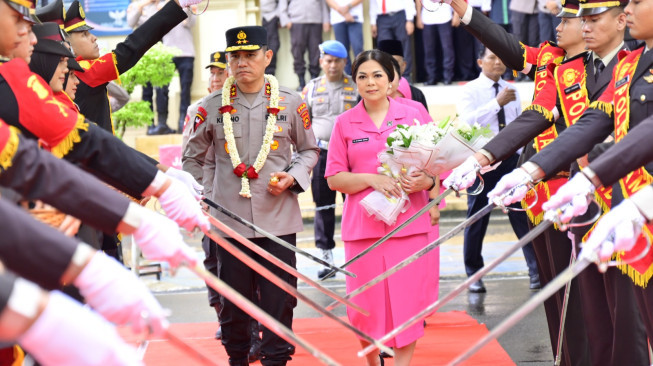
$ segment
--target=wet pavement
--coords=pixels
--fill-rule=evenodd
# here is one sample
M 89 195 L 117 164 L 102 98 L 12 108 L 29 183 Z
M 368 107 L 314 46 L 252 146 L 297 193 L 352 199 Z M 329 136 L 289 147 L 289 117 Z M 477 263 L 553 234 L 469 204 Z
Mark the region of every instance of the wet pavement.
M 478 321 L 487 325 L 490 330 L 529 298 L 534 292 L 530 291 L 526 265 L 522 253 L 518 251 L 484 278 L 487 294 L 475 294 L 463 292 L 439 311 L 464 310 Z M 195 277 L 190 271 L 182 269 L 173 276 L 166 270 L 164 264 L 164 272 L 160 281 L 153 276 L 141 277 L 155 294 L 163 306 L 172 310 L 171 322 L 199 322 L 216 321 L 214 309 L 208 306 L 206 290 L 203 282 Z M 542 305 L 498 340 L 516 364 L 537 366 L 551 365 L 553 361 Z M 440 297 L 449 292 L 466 279 L 462 262 L 462 232 L 441 246 L 440 279 Z M 495 210 L 492 215 L 485 241 L 483 253 L 486 263 L 503 253 L 507 247 L 516 241 L 505 214 Z M 440 229 L 442 235 L 464 219 L 464 212 L 457 210 L 443 211 Z M 298 235 L 298 247 L 317 255 L 312 234 L 312 223 L 306 219 L 305 230 Z M 315 301 L 325 306 L 331 302 L 325 295 L 300 281 L 299 289 Z M 313 278 L 321 267 L 298 255 L 297 266 L 301 272 Z M 345 294 L 344 275 L 339 274 L 334 278 L 324 281 L 324 285 L 339 293 Z M 303 318 L 321 316 L 317 312 L 300 302 L 295 311 L 295 318 Z M 339 237 L 339 226 L 336 231 L 337 248 L 333 251 L 336 264 L 342 264 L 344 260 L 344 250 Z M 203 259 L 199 238 L 189 238 L 187 242 L 197 250 L 198 258 Z M 346 315 L 342 306 L 336 309 L 335 314 L 341 316 Z

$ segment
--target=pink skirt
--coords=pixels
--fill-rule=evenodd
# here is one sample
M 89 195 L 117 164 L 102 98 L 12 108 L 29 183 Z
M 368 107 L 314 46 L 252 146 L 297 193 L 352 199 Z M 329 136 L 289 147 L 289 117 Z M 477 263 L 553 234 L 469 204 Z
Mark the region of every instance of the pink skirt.
M 352 299 L 354 303 L 369 311 L 370 315 L 366 316 L 352 309 L 347 310 L 349 320 L 352 325 L 374 338 L 380 338 L 424 309 L 437 298 L 438 253 L 432 251 L 398 272 Z M 428 233 L 396 238 L 391 238 L 348 267 L 349 270 L 356 274 L 357 278 L 346 277 L 346 288 L 349 293 L 406 258 L 428 245 Z M 385 344 L 391 347 L 401 348 L 414 342 L 424 334 L 423 323 L 419 321 Z M 345 255 L 348 260 L 374 243 L 378 239 L 364 239 L 345 242 Z

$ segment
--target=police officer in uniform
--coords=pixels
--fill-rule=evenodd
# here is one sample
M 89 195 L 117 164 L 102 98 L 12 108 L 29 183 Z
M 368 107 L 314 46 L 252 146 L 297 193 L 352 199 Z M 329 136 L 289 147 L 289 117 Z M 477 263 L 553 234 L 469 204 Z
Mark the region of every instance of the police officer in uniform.
M 321 207 L 334 205 L 336 200 L 336 192 L 330 189 L 324 176 L 327 158 L 328 144 L 336 117 L 356 104 L 357 96 L 357 87 L 351 76 L 344 73 L 344 68 L 348 56 L 347 51 L 342 43 L 334 40 L 324 41 L 320 46 L 320 64 L 324 75 L 311 80 L 302 91 L 302 98 L 307 104 L 313 124 L 313 130 L 317 140 L 317 145 L 321 148 L 318 162 L 314 168 L 311 183 L 313 199 L 318 208 L 315 213 L 314 224 L 314 233 L 316 246 L 322 251 L 322 258 L 333 265 L 333 258 L 332 249 L 336 246 L 333 238 L 335 229 L 335 207 L 320 209 Z M 323 279 L 332 270 L 325 268 L 318 272 L 318 278 Z
M 306 104 L 288 88 L 279 87 L 274 77 L 264 78 L 264 71 L 270 62 L 273 52 L 267 48 L 267 35 L 264 28 L 258 26 L 235 27 L 226 32 L 227 49 L 232 78 L 227 79 L 228 96 L 219 91 L 206 98 L 198 114 L 205 127 L 197 131 L 189 140 L 183 158 L 184 169 L 192 173 L 196 180 L 209 172 L 213 177 L 212 199 L 243 218 L 292 244 L 296 243 L 296 233 L 303 229 L 297 194 L 307 189 L 310 183 L 310 173 L 318 159 L 319 151 L 311 126 L 311 119 Z M 293 309 L 297 301 L 260 276 L 223 249 L 218 248 L 219 277 L 246 297 L 252 299 L 257 286 L 260 292 L 261 308 L 288 327 L 292 326 Z M 249 324 L 251 317 L 222 297 L 221 325 L 223 333 L 222 342 L 229 356 L 230 365 L 246 365 L 250 344 Z M 222 214 L 214 211 L 215 216 L 254 242 L 293 267 L 296 263 L 295 254 Z M 290 358 L 289 344 L 264 328 L 260 362 L 264 365 L 285 365 Z M 261 264 L 296 287 L 296 279 L 262 259 Z M 211 145 L 214 149 L 215 165 L 213 171 L 204 173 L 203 168 L 206 152 Z M 232 239 L 235 244 L 251 255 L 250 251 Z

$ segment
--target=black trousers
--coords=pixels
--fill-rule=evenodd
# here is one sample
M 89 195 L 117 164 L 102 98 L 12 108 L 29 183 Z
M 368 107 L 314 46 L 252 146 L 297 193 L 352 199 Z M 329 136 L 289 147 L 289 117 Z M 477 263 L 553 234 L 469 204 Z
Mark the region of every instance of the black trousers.
M 405 11 L 401 10 L 391 15 L 378 14 L 377 19 L 377 42 L 385 40 L 400 40 L 403 46 L 403 55 L 406 66 L 403 76 L 410 80 L 411 80 L 410 75 L 412 70 L 413 56 L 411 42 L 411 38 L 406 31 L 406 16 Z
M 262 26 L 266 29 L 267 33 L 267 40 L 269 49 L 273 51 L 273 55 L 270 64 L 266 67 L 265 73 L 273 75 L 276 73 L 276 65 L 277 53 L 280 47 L 279 32 L 279 17 L 275 17 L 268 21 L 263 18 L 262 22 Z
M 482 254 L 483 241 L 489 224 L 490 214 L 488 214 L 475 223 L 466 228 L 464 234 L 464 246 L 463 250 L 465 266 L 467 275 L 471 276 L 484 266 Z M 477 195 L 468 195 L 468 204 L 467 217 L 470 217 L 488 204 L 488 200 L 487 193 L 494 188 L 502 176 L 510 172 L 515 169 L 519 156 L 516 154 L 505 160 L 494 170 L 483 175 L 484 183 L 483 191 Z M 508 215 L 512 228 L 519 239 L 528 233 L 529 229 L 525 212 L 519 211 L 509 211 Z M 532 243 L 530 243 L 522 248 L 523 253 L 531 276 L 538 273 L 536 258 Z M 481 181 L 477 179 L 474 185 L 468 189 L 468 192 L 473 192 Z M 510 207 L 520 208 L 519 203 L 515 203 Z
M 320 74 L 321 70 L 319 63 L 319 46 L 322 41 L 322 23 L 316 23 L 304 24 L 298 23 L 293 23 L 290 30 L 291 42 L 291 49 L 294 61 L 293 64 L 295 73 L 303 77 L 307 68 L 303 57 L 308 50 L 308 57 L 309 63 L 308 68 L 311 78 L 315 78 Z
M 260 304 L 262 309 L 287 327 L 292 329 L 293 310 L 297 303 L 296 299 L 285 292 L 258 274 L 249 267 L 218 246 L 217 253 L 219 260 L 218 277 L 247 298 L 252 300 L 257 287 L 260 292 Z M 250 346 L 250 335 L 249 330 L 250 316 L 225 298 L 221 297 L 222 307 L 220 318 L 222 330 L 222 342 L 231 361 L 246 361 Z M 261 347 L 261 361 L 263 365 L 268 366 L 285 365 L 290 358 L 290 344 L 264 327 Z M 296 269 L 296 262 L 295 253 L 281 246 L 266 238 L 252 238 L 253 242 Z M 297 284 L 296 278 L 286 273 L 278 267 L 263 259 L 237 242 L 233 239 L 227 239 L 258 262 L 296 288 Z M 280 238 L 294 245 L 296 241 L 296 234 L 280 236 Z
M 582 311 L 578 279 L 574 279 L 571 283 L 565 326 L 561 365 L 585 366 L 591 364 L 589 357 L 588 341 Z M 551 227 L 532 242 L 536 255 L 542 287 L 546 285 L 569 265 L 572 252 L 572 244 L 566 232 L 561 232 Z M 558 338 L 565 291 L 564 287 L 544 302 L 544 306 L 550 337 L 551 345 L 554 357 L 557 349 Z
M 317 207 L 327 206 L 335 204 L 337 192 L 330 189 L 324 176 L 326 168 L 328 150 L 321 149 L 317 164 L 314 166 L 311 181 L 311 188 L 314 201 Z M 334 236 L 335 228 L 335 207 L 330 209 L 316 210 L 314 218 L 314 232 L 316 247 L 322 249 L 333 249 L 335 246 Z

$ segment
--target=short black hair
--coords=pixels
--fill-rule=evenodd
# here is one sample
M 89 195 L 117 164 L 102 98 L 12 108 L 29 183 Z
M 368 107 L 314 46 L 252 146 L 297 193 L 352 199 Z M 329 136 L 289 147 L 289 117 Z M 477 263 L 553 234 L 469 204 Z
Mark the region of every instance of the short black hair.
M 393 81 L 394 79 L 393 65 L 392 61 L 394 60 L 396 62 L 392 56 L 382 51 L 375 49 L 363 51 L 356 57 L 352 66 L 352 77 L 356 78 L 357 71 L 361 64 L 369 60 L 373 60 L 379 63 L 384 71 L 388 77 L 389 81 Z

